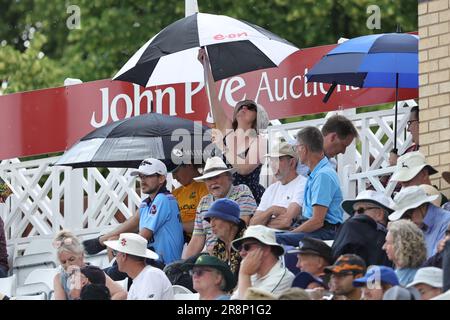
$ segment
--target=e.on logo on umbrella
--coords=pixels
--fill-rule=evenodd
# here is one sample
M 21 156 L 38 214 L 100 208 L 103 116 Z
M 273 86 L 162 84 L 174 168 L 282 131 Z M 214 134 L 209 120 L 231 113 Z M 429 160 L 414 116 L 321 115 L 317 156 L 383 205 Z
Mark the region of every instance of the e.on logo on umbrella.
M 233 39 L 245 37 L 248 37 L 248 35 L 246 32 L 242 32 L 240 33 L 232 33 L 227 35 L 219 34 L 213 36 L 213 39 L 218 41 L 228 39 Z

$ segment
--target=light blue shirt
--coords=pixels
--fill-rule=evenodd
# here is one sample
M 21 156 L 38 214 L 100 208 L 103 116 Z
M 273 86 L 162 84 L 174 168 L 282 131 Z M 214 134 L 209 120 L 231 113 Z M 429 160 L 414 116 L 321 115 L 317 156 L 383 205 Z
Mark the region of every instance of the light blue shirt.
M 343 212 L 340 204 L 343 200 L 342 192 L 340 186 L 339 180 L 336 172 L 330 164 L 329 160 L 325 157 L 320 161 L 309 175 L 306 184 L 304 194 L 303 210 L 302 213 L 303 217 L 309 219 L 312 217 L 314 205 L 319 205 L 329 208 L 324 220 L 332 224 L 343 223 Z
M 150 229 L 153 233 L 153 238 L 149 241 L 148 246 L 153 248 L 154 251 L 160 256 L 160 260 L 164 263 L 167 264 L 180 259 L 184 243 L 183 229 L 180 216 L 178 205 L 176 200 L 172 194 L 159 193 L 149 205 L 146 201 L 142 202 L 140 209 L 139 231 L 143 228 Z
M 416 268 L 398 268 L 400 269 L 396 269 L 395 272 L 398 278 L 399 282 L 402 287 L 406 287 L 408 284 L 412 282 L 416 273 L 418 269 Z
M 427 259 L 437 253 L 437 246 L 440 240 L 442 240 L 445 235 L 445 232 L 450 222 L 450 212 L 438 207 L 434 206 L 433 204 L 429 203 L 425 217 L 423 221 L 425 227 L 422 229 L 424 234 L 427 250 Z

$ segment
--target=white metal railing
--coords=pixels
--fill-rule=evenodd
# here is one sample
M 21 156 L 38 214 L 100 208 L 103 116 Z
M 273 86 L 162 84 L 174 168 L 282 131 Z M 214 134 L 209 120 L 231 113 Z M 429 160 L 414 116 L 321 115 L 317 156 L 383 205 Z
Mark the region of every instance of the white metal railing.
M 3 160 L 0 164 L 0 177 L 11 186 L 13 193 L 4 204 L 0 206 L 0 213 L 5 223 L 6 236 L 10 245 L 20 248 L 36 237 L 53 235 L 62 228 L 67 228 L 78 234 L 97 233 L 118 223 L 117 216 L 118 211 L 127 219 L 137 210 L 142 197 L 137 191 L 136 179 L 128 174 L 131 169 L 109 168 L 101 171 L 97 168 L 75 169 L 69 167 L 51 166 L 59 157 L 43 159 L 21 162 L 17 159 Z M 338 172 L 342 186 L 344 197 L 353 197 L 360 191 L 364 190 L 369 182 L 378 190 L 391 194 L 395 185 L 382 186 L 377 178 L 394 170 L 387 165 L 388 154 L 393 144 L 393 133 L 392 126 L 394 119 L 393 110 L 387 110 L 356 114 L 355 109 L 341 112 L 351 119 L 359 131 L 361 147 L 359 152 L 354 142 L 347 150 L 345 154 L 338 156 Z M 311 125 L 321 127 L 326 120 L 326 118 L 287 124 L 270 126 L 268 131 L 269 149 L 281 137 L 294 141 L 294 135 L 300 128 Z M 412 138 L 404 135 L 410 107 L 416 104 L 411 100 L 399 103 L 397 146 L 401 154 L 410 144 Z M 169 175 L 168 188 L 172 187 L 172 180 Z

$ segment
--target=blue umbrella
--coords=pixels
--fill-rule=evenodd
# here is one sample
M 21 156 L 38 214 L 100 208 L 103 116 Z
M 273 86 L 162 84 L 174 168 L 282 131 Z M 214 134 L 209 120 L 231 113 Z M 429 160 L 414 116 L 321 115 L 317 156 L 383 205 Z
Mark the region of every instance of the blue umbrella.
M 418 88 L 418 35 L 395 33 L 373 35 L 362 36 L 347 41 L 339 45 L 322 58 L 306 75 L 308 82 L 320 82 L 332 84 L 323 101 L 327 102 L 337 84 L 349 85 L 364 88 L 376 87 L 396 89 L 396 97 L 394 133 L 394 147 L 396 151 L 398 88 Z

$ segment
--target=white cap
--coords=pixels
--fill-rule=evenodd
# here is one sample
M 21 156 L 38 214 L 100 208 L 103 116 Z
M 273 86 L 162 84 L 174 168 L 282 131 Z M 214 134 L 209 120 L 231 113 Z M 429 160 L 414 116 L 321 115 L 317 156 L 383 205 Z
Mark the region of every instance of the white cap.
M 409 181 L 415 177 L 424 167 L 427 167 L 430 176 L 438 172 L 431 166 L 427 164 L 426 160 L 424 155 L 418 151 L 407 153 L 398 158 L 396 168 L 391 180 L 396 181 L 404 182 Z
M 138 170 L 133 171 L 129 174 L 132 176 L 136 176 L 140 174 L 145 175 L 149 175 L 158 174 L 163 176 L 167 176 L 167 168 L 165 164 L 161 161 L 157 159 L 152 158 L 148 158 L 148 159 L 143 160 L 139 166 Z
M 135 233 L 121 233 L 118 240 L 105 241 L 104 244 L 108 247 L 119 252 L 120 252 L 136 256 L 143 257 L 155 260 L 159 258 L 158 254 L 148 249 L 147 248 L 148 241 L 140 235 Z
M 389 216 L 389 220 L 394 221 L 400 219 L 406 211 L 410 209 L 414 209 L 425 203 L 429 203 L 433 201 L 438 198 L 438 195 L 434 195 L 428 196 L 424 189 L 419 186 L 409 186 L 411 187 L 402 188 L 400 192 L 395 196 L 393 209 L 396 210 Z
M 423 267 L 425 268 L 420 268 L 415 274 L 413 282 L 407 285 L 407 287 L 411 287 L 416 285 L 419 284 L 426 284 L 432 287 L 437 288 L 442 288 L 443 286 L 443 270 L 439 268 L 433 267 Z

